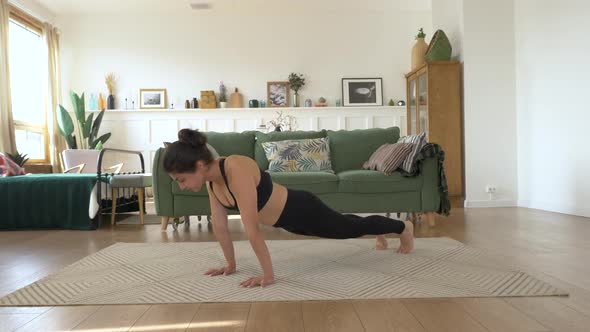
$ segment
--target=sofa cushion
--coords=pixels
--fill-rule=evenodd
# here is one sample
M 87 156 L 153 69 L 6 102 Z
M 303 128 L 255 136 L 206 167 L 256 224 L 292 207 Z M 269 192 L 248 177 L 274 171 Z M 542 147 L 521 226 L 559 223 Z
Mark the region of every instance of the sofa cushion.
M 294 131 L 272 132 L 268 133 L 256 132 L 255 134 L 256 140 L 254 150 L 255 159 L 259 167 L 264 170 L 267 170 L 269 166 L 269 162 L 262 147 L 261 143 L 267 142 L 288 140 L 305 139 L 309 139 L 326 137 L 326 130 L 319 131 Z
M 368 170 L 351 170 L 342 172 L 337 174 L 339 185 L 338 191 L 342 193 L 389 193 L 415 191 L 420 191 L 422 186 L 422 177 L 403 177 L 399 172 L 395 172 L 388 176 L 378 171 Z
M 326 172 L 318 172 L 282 173 L 271 173 L 272 180 L 291 189 L 306 190 L 317 194 L 326 193 L 334 193 L 338 191 L 338 177 L 334 174 Z
M 396 143 L 399 138 L 399 127 L 392 127 L 384 129 L 380 128 L 350 130 L 328 131 L 327 135 L 330 141 L 331 159 L 333 170 L 337 173 L 348 170 L 358 170 L 362 168 L 363 163 L 367 161 L 373 153 L 382 145 L 386 143 Z
M 330 152 L 328 138 L 317 138 L 315 139 L 289 140 L 272 142 L 266 142 L 262 143 L 266 156 L 269 161 L 269 172 L 328 172 L 333 173 L 330 160 Z
M 255 131 L 246 131 L 239 133 L 234 133 L 228 132 L 224 133 L 214 132 L 204 132 L 207 136 L 209 144 L 214 147 L 214 148 L 220 156 L 228 156 L 236 154 L 254 158 Z

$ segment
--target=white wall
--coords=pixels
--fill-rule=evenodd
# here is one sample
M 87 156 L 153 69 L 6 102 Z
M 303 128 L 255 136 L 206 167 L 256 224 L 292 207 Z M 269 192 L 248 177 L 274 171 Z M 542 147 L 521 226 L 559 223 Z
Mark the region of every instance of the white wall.
M 61 30 L 62 82 L 65 100 L 69 101 L 68 90 L 105 93 L 104 74 L 113 71 L 118 77 L 117 95 L 119 100 L 138 94 L 139 88 L 166 88 L 177 108 L 186 98 L 198 96 L 201 90 L 218 90 L 219 81 L 223 80 L 230 93 L 237 86 L 244 95 L 244 99 L 266 99 L 266 81 L 285 80 L 290 72 L 302 72 L 306 77 L 308 83 L 301 92 L 302 99 L 326 97 L 331 104 L 341 96 L 341 77 L 383 77 L 384 104 L 391 99 L 405 99 L 405 74 L 410 69 L 410 55 L 417 29 L 422 27 L 431 35 L 431 12 L 429 7 L 411 5 L 411 1 L 370 0 L 367 4 L 343 0 L 341 7 L 324 8 L 318 4 L 311 7 L 294 4 L 290 7 L 283 1 L 280 9 L 269 4 L 258 6 L 254 9 L 230 10 L 166 12 L 160 14 L 140 13 L 58 16 L 58 24 Z
M 439 29 L 443 30 L 449 39 L 453 50 L 452 55 L 453 60 L 463 61 L 463 33 L 464 29 L 463 24 L 463 0 L 447 0 L 441 1 L 434 0 L 432 3 L 432 20 L 433 32 Z
M 548 0 L 517 0 L 515 5 L 516 29 L 518 130 L 518 162 L 519 206 L 535 208 L 590 217 L 590 149 L 587 145 L 590 140 L 590 111 L 587 100 L 590 77 L 590 65 L 588 61 L 590 22 L 587 16 L 590 11 L 590 3 L 583 0 L 566 0 L 557 2 Z
M 464 106 L 466 201 L 466 206 L 514 206 L 517 202 L 517 176 L 515 76 L 514 13 L 513 0 L 470 0 L 463 3 L 464 32 L 463 45 L 464 73 Z M 497 191 L 491 201 L 485 190 L 487 184 L 496 185 Z

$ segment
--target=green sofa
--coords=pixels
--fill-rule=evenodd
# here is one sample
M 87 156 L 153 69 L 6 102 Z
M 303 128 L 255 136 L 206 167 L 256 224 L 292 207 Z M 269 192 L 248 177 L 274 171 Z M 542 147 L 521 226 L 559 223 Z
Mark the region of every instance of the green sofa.
M 398 127 L 356 130 L 272 132 L 268 133 L 250 131 L 239 133 L 226 133 L 208 132 L 208 141 L 222 157 L 234 154 L 247 156 L 255 159 L 261 169 L 268 170 L 268 161 L 261 146 L 261 142 L 324 137 L 329 137 L 331 160 L 334 174 L 326 172 L 271 173 L 273 180 L 289 188 L 307 190 L 313 192 L 332 208 L 343 213 L 370 213 L 415 212 L 425 213 L 429 223 L 434 226 L 434 212 L 438 210 L 440 204 L 438 159 L 434 157 L 427 158 L 420 165 L 421 169 L 418 176 L 404 177 L 398 172 L 386 177 L 382 172 L 362 169 L 362 165 L 381 144 L 397 142 L 400 134 Z M 205 186 L 198 192 L 182 191 L 163 169 L 162 160 L 164 149 L 162 148 L 156 152 L 153 163 L 153 179 L 155 208 L 158 215 L 162 217 L 162 229 L 166 228 L 170 217 L 191 216 L 210 216 L 209 198 Z

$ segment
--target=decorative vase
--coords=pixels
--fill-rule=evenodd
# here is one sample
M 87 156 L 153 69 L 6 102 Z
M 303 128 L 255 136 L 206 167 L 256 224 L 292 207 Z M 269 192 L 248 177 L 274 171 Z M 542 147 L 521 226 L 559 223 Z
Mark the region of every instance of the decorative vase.
M 96 110 L 97 108 L 97 100 L 95 94 L 91 94 L 89 104 L 89 110 Z
M 107 109 L 111 110 L 115 109 L 115 98 L 111 93 L 107 98 Z
M 293 103 L 293 107 L 299 107 L 299 97 L 297 93 L 294 94 Z
M 226 108 L 227 106 L 227 102 L 219 102 L 220 108 Z
M 238 92 L 238 88 L 235 88 L 235 92 L 230 95 L 230 108 L 242 108 L 243 106 L 243 95 Z
M 101 94 L 103 93 L 99 94 L 98 103 L 98 110 L 102 111 L 103 110 L 106 108 L 105 105 L 105 101 L 103 95 Z
M 417 39 L 416 37 L 416 42 L 412 49 L 411 62 L 411 69 L 413 70 L 419 67 L 425 63 L 425 55 L 428 48 L 428 44 L 425 42 L 424 37 L 418 37 Z

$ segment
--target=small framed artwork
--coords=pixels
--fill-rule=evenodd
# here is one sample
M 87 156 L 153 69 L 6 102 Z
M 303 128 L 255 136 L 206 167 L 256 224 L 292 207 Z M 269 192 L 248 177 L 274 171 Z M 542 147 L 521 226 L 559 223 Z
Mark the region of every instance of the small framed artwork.
M 167 106 L 167 96 L 166 89 L 140 89 L 140 100 L 139 109 L 165 109 Z
M 383 106 L 382 78 L 342 78 L 342 94 L 343 106 Z
M 267 82 L 267 93 L 268 107 L 288 107 L 290 98 L 289 93 L 289 82 L 285 81 L 276 81 L 274 82 Z

